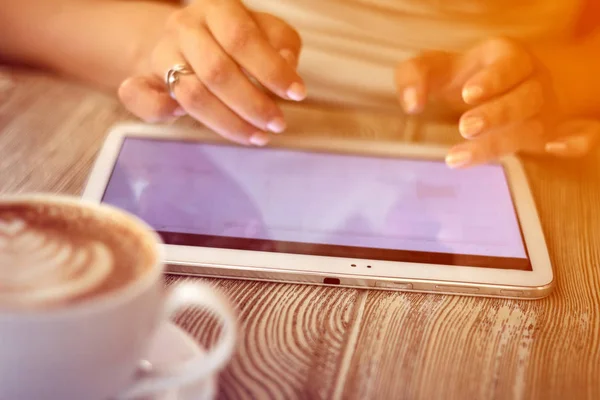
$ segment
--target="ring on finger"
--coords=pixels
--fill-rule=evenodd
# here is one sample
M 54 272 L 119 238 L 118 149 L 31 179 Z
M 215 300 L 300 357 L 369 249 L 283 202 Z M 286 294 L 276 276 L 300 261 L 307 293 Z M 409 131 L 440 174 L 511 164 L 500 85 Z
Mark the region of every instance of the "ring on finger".
M 176 99 L 174 92 L 175 85 L 179 80 L 181 75 L 186 75 L 193 74 L 193 70 L 187 65 L 182 63 L 180 64 L 176 64 L 173 66 L 166 72 L 164 80 L 168 91 L 171 98 Z

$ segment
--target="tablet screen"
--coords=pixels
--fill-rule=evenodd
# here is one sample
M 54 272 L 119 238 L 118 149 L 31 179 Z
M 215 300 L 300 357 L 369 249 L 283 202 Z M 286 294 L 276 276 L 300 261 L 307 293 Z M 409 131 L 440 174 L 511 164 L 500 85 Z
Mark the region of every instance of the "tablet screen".
M 117 206 L 143 219 L 158 232 L 167 244 L 379 260 L 508 269 L 531 270 L 520 228 L 503 168 L 499 165 L 487 165 L 461 170 L 451 170 L 442 161 L 324 153 L 268 148 L 251 148 L 177 140 L 126 137 L 103 197 L 103 202 Z

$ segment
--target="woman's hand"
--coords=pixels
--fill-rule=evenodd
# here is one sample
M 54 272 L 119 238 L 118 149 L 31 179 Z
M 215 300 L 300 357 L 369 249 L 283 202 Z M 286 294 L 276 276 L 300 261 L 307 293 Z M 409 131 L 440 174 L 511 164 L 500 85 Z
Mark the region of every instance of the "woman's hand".
M 452 148 L 445 159 L 450 167 L 463 167 L 491 161 L 505 155 L 521 151 L 534 153 L 545 152 L 565 156 L 580 155 L 588 150 L 598 134 L 598 124 L 593 121 L 578 121 L 564 123 L 549 73 L 527 48 L 517 42 L 506 39 L 490 39 L 461 54 L 453 54 L 441 52 L 430 52 L 400 64 L 396 71 L 396 81 L 400 100 L 406 112 L 415 113 L 421 112 L 429 100 L 441 102 L 462 113 L 459 123 L 459 132 L 467 141 Z
M 264 89 L 284 99 L 299 101 L 306 97 L 305 86 L 296 69 L 302 42 L 297 32 L 283 21 L 271 15 L 249 12 L 239 0 L 196 0 L 192 4 L 173 13 L 167 22 L 164 34 L 145 57 L 140 74 L 125 80 L 118 91 L 123 103 L 130 111 L 148 122 L 165 121 L 186 114 L 191 116 L 226 138 L 242 144 L 265 145 L 269 138 L 267 132 L 280 133 L 286 128 L 283 114 L 275 101 Z M 174 88 L 174 100 L 168 93 L 164 81 L 165 73 L 176 64 L 185 64 L 193 70 L 193 74 L 181 75 Z

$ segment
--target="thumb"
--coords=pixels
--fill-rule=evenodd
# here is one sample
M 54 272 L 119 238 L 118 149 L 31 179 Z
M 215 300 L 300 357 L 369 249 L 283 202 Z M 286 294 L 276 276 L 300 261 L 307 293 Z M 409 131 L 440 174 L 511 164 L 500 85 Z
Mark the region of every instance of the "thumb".
M 448 87 L 453 80 L 453 66 L 456 62 L 457 56 L 451 53 L 436 51 L 432 51 L 423 53 L 416 57 L 402 62 L 396 67 L 395 74 L 395 83 L 400 103 L 406 113 L 413 114 L 421 112 L 429 100 L 442 98 L 447 99 Z
M 552 155 L 563 157 L 580 157 L 585 155 L 592 150 L 600 137 L 600 121 L 594 120 L 571 120 L 559 126 L 557 130 L 557 138 L 550 142 L 546 143 L 545 148 L 546 152 Z
M 164 122 L 172 120 L 186 114 L 176 101 L 171 98 L 164 88 L 164 84 L 153 77 L 136 76 L 128 79 L 123 82 L 118 89 L 118 94 L 119 98 L 125 107 L 133 114 L 147 122 Z

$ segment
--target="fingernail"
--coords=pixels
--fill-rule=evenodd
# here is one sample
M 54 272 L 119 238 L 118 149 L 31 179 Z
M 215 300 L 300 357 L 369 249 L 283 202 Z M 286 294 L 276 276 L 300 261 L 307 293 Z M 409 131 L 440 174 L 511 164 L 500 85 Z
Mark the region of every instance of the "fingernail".
M 185 115 L 188 113 L 181 107 L 177 107 L 173 112 L 173 116 L 178 117 L 180 117 Z
M 550 142 L 545 145 L 546 152 L 558 155 L 573 155 L 584 154 L 589 146 L 589 141 L 583 136 L 572 136 L 560 141 Z
M 410 87 L 405 89 L 404 88 L 402 100 L 405 112 L 410 113 L 414 113 L 418 111 L 418 96 L 416 88 Z
M 467 151 L 459 151 L 450 153 L 446 156 L 445 161 L 448 166 L 452 168 L 457 168 L 463 166 L 467 164 L 471 161 L 472 157 L 471 153 Z
M 478 116 L 467 116 L 460 119 L 459 126 L 459 131 L 463 137 L 468 138 L 478 135 L 483 130 L 485 123 L 484 119 Z
M 305 86 L 303 84 L 297 83 L 293 83 L 289 88 L 287 91 L 287 96 L 291 99 L 297 101 L 301 101 L 305 99 L 307 95 Z
M 296 58 L 294 54 L 291 50 L 287 49 L 281 49 L 279 53 L 286 62 L 295 68 L 296 68 L 297 64 L 297 62 Z
M 467 103 L 475 102 L 476 101 L 480 98 L 481 98 L 483 94 L 483 89 L 479 86 L 473 85 L 471 86 L 467 86 L 463 88 L 462 93 L 463 100 Z
M 562 142 L 550 142 L 545 145 L 545 148 L 546 152 L 550 153 L 561 154 L 567 151 L 568 147 L 566 143 Z
M 262 132 L 259 132 L 252 135 L 249 140 L 251 144 L 261 147 L 266 145 L 269 141 L 269 139 L 268 135 Z
M 283 132 L 286 128 L 286 123 L 284 119 L 280 117 L 277 117 L 273 119 L 267 124 L 267 129 L 272 132 L 275 133 L 279 133 Z

